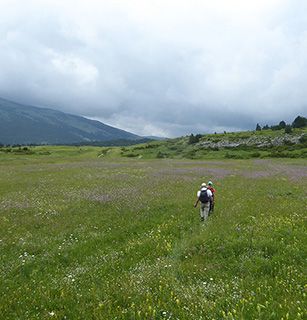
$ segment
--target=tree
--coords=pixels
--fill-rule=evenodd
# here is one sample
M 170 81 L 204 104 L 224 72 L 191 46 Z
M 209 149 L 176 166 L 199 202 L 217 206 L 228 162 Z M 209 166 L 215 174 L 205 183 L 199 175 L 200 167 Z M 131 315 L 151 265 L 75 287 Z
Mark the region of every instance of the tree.
M 269 130 L 269 126 L 266 124 L 267 125 L 263 126 L 262 130 Z
M 283 129 L 286 127 L 286 122 L 284 121 L 280 121 L 279 126 L 282 130 Z
M 290 125 L 286 125 L 285 128 L 285 133 L 289 134 L 292 133 L 292 126 Z
M 166 156 L 160 151 L 159 150 L 156 156 L 158 158 L 163 158 Z
M 195 142 L 195 137 L 192 133 L 189 137 L 188 144 L 194 144 Z
M 261 127 L 258 122 L 256 126 L 256 131 L 261 131 Z
M 307 126 L 307 118 L 301 116 L 297 116 L 293 122 L 292 125 L 293 128 L 302 128 Z
M 276 131 L 276 130 L 280 130 L 280 129 L 279 125 L 273 125 L 272 127 L 271 125 L 271 130 Z
M 194 136 L 192 133 L 189 137 L 188 145 L 189 144 L 193 144 L 199 142 L 199 141 L 202 136 L 203 135 L 198 134 Z

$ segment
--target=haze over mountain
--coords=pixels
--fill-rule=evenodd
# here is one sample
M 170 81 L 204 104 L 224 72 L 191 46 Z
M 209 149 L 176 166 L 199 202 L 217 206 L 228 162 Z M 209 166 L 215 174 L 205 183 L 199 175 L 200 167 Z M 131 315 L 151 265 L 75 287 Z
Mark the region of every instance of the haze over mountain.
M 121 139 L 130 140 L 137 140 L 141 138 L 135 134 L 109 126 L 101 122 L 70 114 L 65 113 L 55 110 L 25 105 L 17 103 L 1 98 L 0 99 L 0 143 L 5 144 L 66 144 L 96 141 L 108 141 Z

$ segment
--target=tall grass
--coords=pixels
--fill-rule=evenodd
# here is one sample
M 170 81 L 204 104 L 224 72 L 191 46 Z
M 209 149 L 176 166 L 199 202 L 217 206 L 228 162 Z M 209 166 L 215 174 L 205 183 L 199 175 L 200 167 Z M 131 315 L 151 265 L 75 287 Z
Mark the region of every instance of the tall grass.
M 81 150 L 60 148 L 57 155 L 11 156 L 3 155 L 0 164 L 0 206 L 1 210 L 0 229 L 0 280 L 0 319 L 259 319 L 304 319 L 306 315 L 306 248 L 306 162 L 297 159 L 262 161 L 240 160 L 212 161 L 117 159 L 99 157 L 98 149 Z M 216 212 L 204 223 L 200 223 L 198 210 L 193 208 L 196 192 L 201 182 L 210 179 L 216 183 L 217 193 Z

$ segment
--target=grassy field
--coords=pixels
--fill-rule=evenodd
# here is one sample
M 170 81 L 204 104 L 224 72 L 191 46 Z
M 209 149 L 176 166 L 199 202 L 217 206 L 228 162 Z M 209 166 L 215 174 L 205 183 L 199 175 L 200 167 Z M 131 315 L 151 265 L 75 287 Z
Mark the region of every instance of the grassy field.
M 122 149 L 82 147 L 35 147 L 33 153 L 0 153 L 0 319 L 256 319 L 306 319 L 306 259 L 307 159 L 209 160 L 145 159 L 115 157 Z M 216 212 L 204 223 L 200 222 L 198 209 L 192 208 L 200 182 L 214 180 L 217 191 Z

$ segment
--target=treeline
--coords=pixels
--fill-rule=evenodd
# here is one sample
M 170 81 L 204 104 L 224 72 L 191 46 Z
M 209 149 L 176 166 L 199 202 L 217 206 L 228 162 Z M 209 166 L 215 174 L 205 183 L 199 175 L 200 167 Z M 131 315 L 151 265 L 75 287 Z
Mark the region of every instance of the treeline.
M 302 116 L 297 116 L 292 123 L 293 124 L 288 124 L 284 121 L 280 121 L 279 124 L 270 126 L 266 124 L 262 128 L 258 122 L 255 129 L 256 131 L 267 130 L 274 130 L 272 131 L 280 130 L 284 130 L 286 134 L 287 133 L 291 133 L 294 128 L 302 128 L 307 127 L 307 118 L 306 118 Z M 190 134 L 188 137 L 188 144 L 195 144 L 199 142 L 204 135 L 200 134 Z M 222 133 L 227 134 L 226 130 Z M 217 134 L 216 131 L 215 134 Z
M 34 151 L 30 148 L 26 146 L 16 145 L 6 145 L 0 144 L 0 151 L 6 153 L 23 154 L 34 154 Z
M 155 140 L 148 138 L 141 138 L 143 139 L 132 140 L 122 139 L 103 141 L 97 141 L 81 142 L 69 144 L 64 144 L 66 145 L 79 146 L 100 146 L 102 147 L 107 146 L 105 147 L 112 146 L 129 146 L 139 144 L 147 143 Z
M 143 139 L 133 140 L 122 139 L 103 141 L 88 141 L 84 142 L 84 141 L 80 142 L 63 144 L 32 144 L 34 143 L 26 144 L 2 144 L 0 141 L 0 148 L 15 148 L 24 149 L 28 147 L 43 146 L 53 145 L 62 146 L 74 146 L 78 147 L 83 146 L 128 146 L 137 144 L 141 144 L 150 142 L 155 140 L 148 138 L 141 138 Z
M 261 127 L 258 122 L 256 126 L 256 131 L 267 130 L 272 130 L 277 131 L 275 130 L 280 130 L 284 129 L 285 131 L 285 133 L 291 133 L 293 128 L 302 128 L 307 127 L 307 118 L 301 116 L 297 116 L 292 123 L 293 124 L 288 124 L 284 121 L 280 121 L 278 125 L 276 125 L 268 126 L 267 124 L 262 127 Z

